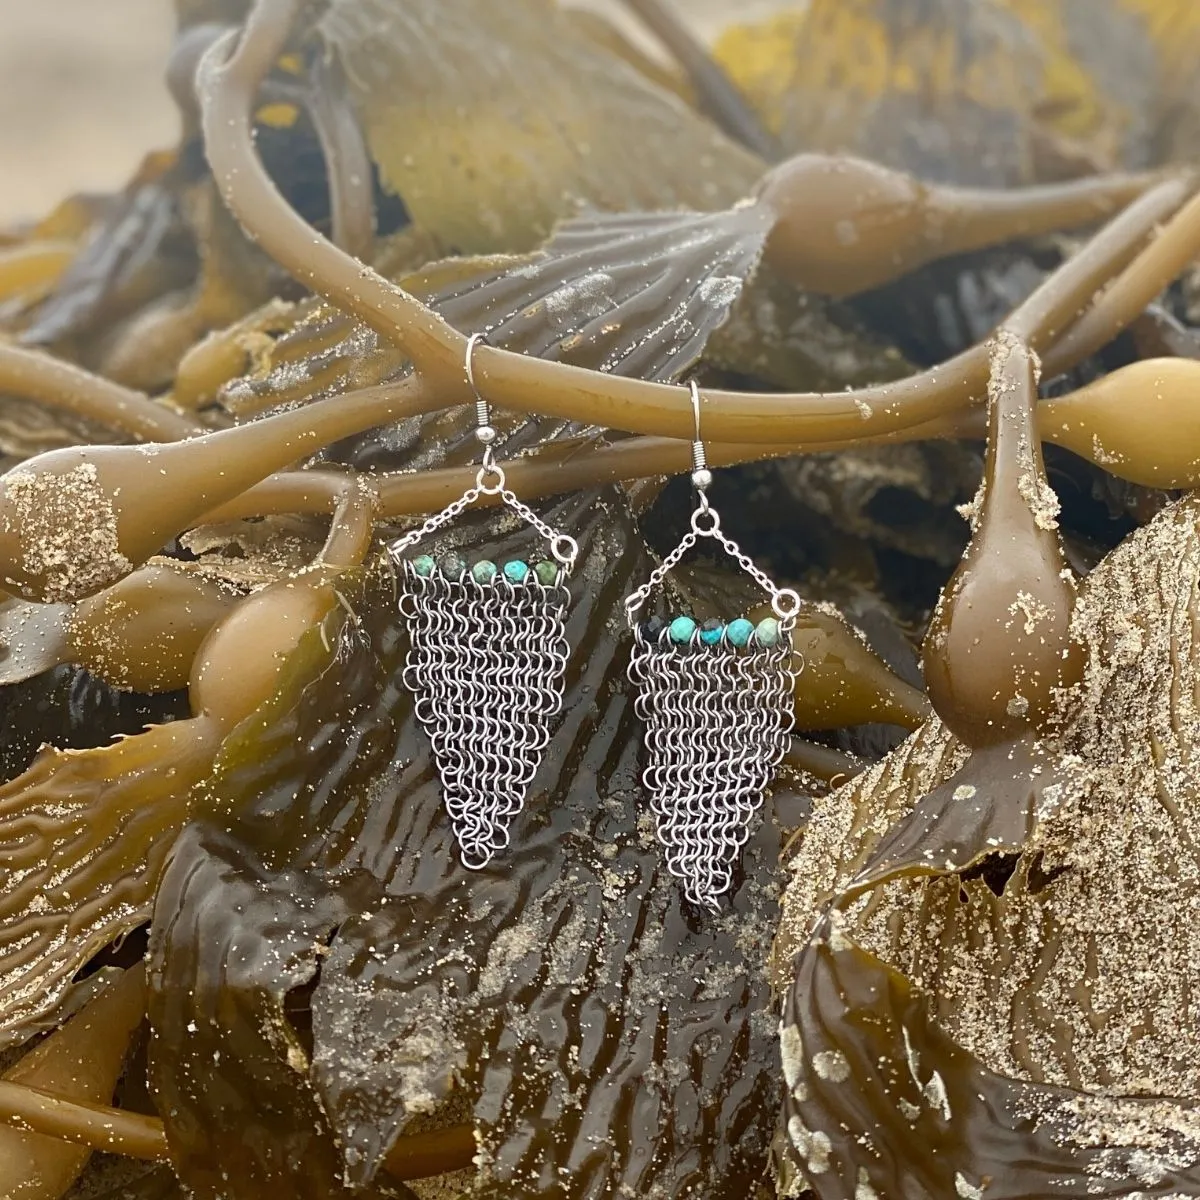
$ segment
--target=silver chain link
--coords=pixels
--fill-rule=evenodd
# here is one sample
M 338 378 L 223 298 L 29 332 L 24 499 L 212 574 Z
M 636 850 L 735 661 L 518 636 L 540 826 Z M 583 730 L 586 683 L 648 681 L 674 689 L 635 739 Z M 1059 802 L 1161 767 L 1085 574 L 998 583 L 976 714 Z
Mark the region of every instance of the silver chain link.
M 561 709 L 569 647 L 565 633 L 565 613 L 570 598 L 561 572 L 554 584 L 544 585 L 532 571 L 518 584 L 501 575 L 482 583 L 466 571 L 460 579 L 448 579 L 436 564 L 427 575 L 418 574 L 411 559 L 402 561 L 399 608 L 411 635 L 402 678 L 415 698 L 415 714 L 430 739 L 442 786 L 443 798 L 464 866 L 479 870 L 508 845 L 511 824 L 521 810 L 550 738 L 549 722 Z
M 682 558 L 702 537 L 714 540 L 755 580 L 771 599 L 773 610 L 788 634 L 793 628 L 801 606 L 800 596 L 792 589 L 779 587 L 741 550 L 740 546 L 721 529 L 719 515 L 709 504 L 704 494 L 700 492 L 701 502 L 692 514 L 690 530 L 675 548 L 651 574 L 645 583 L 625 599 L 624 603 L 628 622 L 631 628 L 636 627 L 638 614 L 647 599 Z M 700 524 L 704 517 L 710 518 L 707 525 Z
M 532 527 L 550 544 L 551 554 L 568 575 L 573 568 L 579 553 L 578 543 L 574 538 L 553 528 L 524 503 L 507 487 L 505 474 L 488 447 L 484 452 L 483 463 L 476 477 L 475 485 L 421 525 L 390 544 L 389 548 L 392 558 L 398 563 L 406 551 L 416 546 L 425 538 L 450 523 L 484 496 L 498 496 L 504 505 L 519 516 Z

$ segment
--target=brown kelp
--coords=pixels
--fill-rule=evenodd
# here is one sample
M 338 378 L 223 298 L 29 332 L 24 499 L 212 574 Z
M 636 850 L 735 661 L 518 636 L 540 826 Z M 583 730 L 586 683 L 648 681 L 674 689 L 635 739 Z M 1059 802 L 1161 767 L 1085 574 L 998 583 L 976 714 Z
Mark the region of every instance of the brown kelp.
M 686 912 L 658 857 L 637 796 L 637 765 L 619 627 L 595 615 L 612 612 L 646 561 L 619 499 L 584 494 L 553 514 L 584 539 L 581 583 L 568 630 L 574 646 L 566 709 L 503 863 L 473 877 L 459 863 L 441 815 L 439 784 L 397 673 L 406 644 L 395 625 L 390 578 L 377 577 L 356 597 L 324 671 L 259 733 L 228 746 L 163 883 L 152 951 L 152 1018 L 159 1033 L 151 1069 L 179 1165 L 195 1184 L 216 1190 L 215 1163 L 277 1188 L 296 1176 L 336 1194 L 342 1169 L 358 1185 L 372 1180 L 394 1136 L 466 1121 L 476 1130 L 469 1154 L 447 1165 L 479 1161 L 487 1195 L 537 1194 L 565 1175 L 586 1191 L 603 1184 L 649 1194 L 692 1187 L 713 1195 L 745 1195 L 759 1180 L 773 1127 L 774 1049 L 763 966 L 775 925 L 771 873 L 741 890 L 733 911 L 711 923 Z M 291 1134 L 299 1063 L 307 1063 L 317 1097 L 309 1128 L 328 1122 L 341 1147 L 315 1136 L 294 1166 L 272 1156 Z M 283 1020 L 288 992 L 314 985 L 308 1045 Z M 492 558 L 520 553 L 528 539 L 499 538 L 487 524 L 467 544 Z M 230 1086 L 247 1098 L 248 1110 L 222 1113 L 211 1105 Z M 765 866 L 779 849 L 767 825 L 750 859 Z M 214 971 L 238 973 L 232 992 L 205 984 Z M 213 1007 L 234 998 L 244 1015 L 234 1026 Z M 244 951 L 259 929 L 270 934 L 250 958 Z M 262 1132 L 246 1139 L 247 1113 L 255 1112 Z M 405 794 L 403 809 L 382 801 Z
M 0 253 L 11 284 L 0 388 L 20 402 L 0 425 L 12 469 L 0 481 L 4 700 L 15 727 L 0 802 L 0 1031 L 13 1046 L 123 999 L 125 1028 L 141 1018 L 139 938 L 147 937 L 147 1026 L 116 1096 L 117 1038 L 92 1089 L 12 1073 L 0 1090 L 0 1116 L 45 1158 L 43 1195 L 60 1195 L 92 1146 L 147 1160 L 132 1194 L 217 1196 L 629 1195 L 871 1195 L 1193 1194 L 1192 1065 L 1180 1031 L 1191 979 L 1190 599 L 1196 562 L 1190 500 L 1168 508 L 1161 490 L 1192 487 L 1200 459 L 1186 284 L 1168 288 L 1200 249 L 1194 175 L 1111 154 L 1106 173 L 1067 179 L 1084 156 L 1013 87 L 990 107 L 939 102 L 932 119 L 969 133 L 942 168 L 914 174 L 911 146 L 882 166 L 869 138 L 776 163 L 772 134 L 663 3 L 636 4 L 685 66 L 686 83 L 606 30 L 539 0 L 509 4 L 182 2 L 171 80 L 185 118 L 179 152 L 151 159 L 122 196 L 50 218 Z M 662 870 L 641 791 L 620 601 L 672 539 L 693 424 L 682 374 L 697 373 L 712 464 L 753 463 L 713 485 L 744 542 L 801 592 L 796 740 L 722 912 L 694 912 Z M 473 333 L 477 387 L 493 405 L 509 482 L 584 546 L 572 593 L 567 701 L 507 855 L 480 874 L 457 862 L 427 745 L 399 676 L 407 645 L 382 540 L 461 493 L 476 476 L 463 355 Z M 963 54 L 939 85 L 994 63 L 998 36 L 1030 28 L 1018 5 L 976 0 L 931 42 L 913 31 L 911 4 L 884 1 L 810 15 L 884 33 L 910 67 L 953 46 Z M 745 609 L 750 597 L 722 568 L 701 560 L 676 575 L 671 599 L 701 617 Z M 962 146 L 999 138 L 1020 103 L 1023 156 L 1054 141 L 1054 170 L 968 173 Z M 484 510 L 442 535 L 435 550 L 521 556 L 531 543 L 503 514 Z M 957 304 L 1002 252 L 1017 264 L 997 320 L 980 301 L 953 345 L 938 288 L 952 280 Z M 1159 978 L 1099 943 L 1101 903 L 1117 878 L 1120 927 L 1165 963 Z M 1113 498 L 1120 477 L 1122 522 L 1107 524 L 1065 484 Z M 893 327 L 911 303 L 934 331 L 899 350 Z M 798 863 L 778 940 L 781 853 Z M 92 699 L 59 722 L 63 687 Z M 1020 59 L 1009 81 L 1051 79 Z M 912 647 L 923 630 L 924 696 Z
M 864 1185 L 885 1194 L 1090 1195 L 1193 1195 L 1200 1191 L 1200 1135 L 1192 992 L 1197 954 L 1192 686 L 1180 684 L 1194 674 L 1195 504 L 1190 498 L 1165 511 L 1118 548 L 1083 582 L 1071 629 L 1087 663 L 1064 729 L 1036 745 L 971 754 L 937 721 L 845 792 L 822 801 L 799 855 L 785 911 L 781 966 L 797 951 L 781 1036 L 789 1089 L 783 1192 L 843 1196 Z

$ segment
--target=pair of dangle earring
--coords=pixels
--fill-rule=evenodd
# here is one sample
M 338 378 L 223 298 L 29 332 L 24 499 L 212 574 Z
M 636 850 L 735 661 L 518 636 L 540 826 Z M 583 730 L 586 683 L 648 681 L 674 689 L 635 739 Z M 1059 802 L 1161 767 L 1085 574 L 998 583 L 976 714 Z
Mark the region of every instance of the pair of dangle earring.
M 706 496 L 712 481 L 700 435 L 700 396 L 695 382 L 690 383 L 695 428 L 692 482 L 698 496 L 689 531 L 644 584 L 624 601 L 634 639 L 628 674 L 637 691 L 634 710 L 644 723 L 648 762 L 643 775 L 668 871 L 681 880 L 688 900 L 713 909 L 732 886 L 734 867 L 750 833 L 751 822 L 789 744 L 793 722 L 795 674 L 791 637 L 802 601 L 794 590 L 778 587 L 721 529 L 720 518 Z M 690 616 L 639 621 L 639 612 L 665 576 L 701 538 L 716 542 L 765 591 L 773 613 L 756 624 L 742 616 L 727 622 L 713 619 L 699 624 Z
M 399 608 L 411 638 L 402 677 L 415 699 L 415 714 L 430 740 L 444 800 L 464 866 L 479 870 L 508 845 L 510 826 L 521 809 L 550 737 L 549 723 L 561 708 L 569 648 L 564 629 L 569 595 L 566 582 L 579 554 L 575 539 L 550 527 L 511 491 L 492 447 L 496 437 L 487 402 L 478 394 L 472 368 L 472 353 L 482 334 L 468 340 L 465 365 L 467 380 L 476 396 L 477 439 L 484 448 L 474 487 L 389 547 L 398 574 Z M 484 497 L 495 497 L 547 540 L 548 555 L 536 562 L 479 560 L 469 564 L 456 550 L 435 557 L 409 553 Z
M 561 709 L 569 647 L 565 633 L 567 580 L 580 552 L 575 539 L 547 525 L 507 487 L 505 474 L 495 457 L 489 407 L 475 388 L 471 357 L 480 334 L 467 343 L 465 372 L 476 397 L 477 436 L 484 449 L 474 487 L 389 547 L 398 574 L 399 608 L 411 638 L 402 677 L 415 699 L 415 713 L 430 740 L 451 824 L 465 867 L 480 870 L 508 845 L 510 831 L 549 742 L 549 723 Z M 801 602 L 794 590 L 778 588 L 724 532 L 706 494 L 712 481 L 700 436 L 700 398 L 694 381 L 691 392 L 695 429 L 692 482 L 699 496 L 689 533 L 624 605 L 634 641 L 628 675 L 638 691 L 635 710 L 645 723 L 648 764 L 643 774 L 668 868 L 694 903 L 713 907 L 732 885 L 733 869 L 791 736 L 794 681 L 792 634 Z M 753 624 L 745 618 L 697 624 L 689 615 L 640 623 L 639 612 L 670 571 L 701 538 L 716 541 L 766 592 L 774 615 Z M 456 550 L 435 557 L 409 553 L 485 496 L 496 498 L 547 540 L 549 556 L 533 564 L 522 561 L 468 563 Z

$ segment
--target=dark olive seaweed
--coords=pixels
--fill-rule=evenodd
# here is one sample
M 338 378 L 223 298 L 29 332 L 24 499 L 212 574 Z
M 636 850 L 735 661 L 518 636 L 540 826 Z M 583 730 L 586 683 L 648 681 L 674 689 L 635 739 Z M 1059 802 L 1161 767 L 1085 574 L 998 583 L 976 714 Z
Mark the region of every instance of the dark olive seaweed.
M 755 836 L 732 907 L 715 919 L 687 909 L 661 865 L 638 779 L 639 743 L 628 692 L 621 598 L 650 567 L 621 499 L 610 495 L 577 497 L 552 513 L 584 546 L 567 630 L 573 646 L 565 708 L 507 853 L 484 872 L 469 875 L 457 861 L 426 744 L 398 675 L 407 643 L 395 616 L 390 579 L 376 576 L 357 594 L 329 666 L 298 695 L 279 700 L 274 717 L 229 745 L 163 881 L 151 949 L 152 1076 L 178 1168 L 198 1195 L 216 1195 L 223 1168 L 283 1195 L 340 1194 L 340 1164 L 320 1111 L 344 1148 L 350 1181 L 368 1183 L 396 1134 L 465 1121 L 475 1125 L 485 1196 L 537 1196 L 570 1178 L 571 1195 L 651 1194 L 746 1197 L 762 1183 L 779 1091 L 765 965 L 777 915 L 773 862 L 780 842 L 769 819 Z M 313 983 L 311 1052 L 283 1016 L 286 993 Z M 535 548 L 477 525 L 471 547 L 496 561 Z M 310 1055 L 315 1100 L 298 1093 Z

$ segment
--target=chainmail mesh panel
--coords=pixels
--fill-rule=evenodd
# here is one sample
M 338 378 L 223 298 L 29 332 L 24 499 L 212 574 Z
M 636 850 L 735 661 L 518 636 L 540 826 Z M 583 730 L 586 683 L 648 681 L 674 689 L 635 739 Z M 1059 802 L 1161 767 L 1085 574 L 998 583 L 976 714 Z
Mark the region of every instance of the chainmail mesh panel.
M 717 899 L 731 888 L 733 869 L 750 834 L 750 825 L 788 745 L 793 715 L 790 636 L 771 647 L 734 648 L 723 639 L 718 645 L 674 645 L 665 634 L 651 642 L 636 628 L 629 672 L 637 691 L 635 712 L 646 725 L 645 744 L 649 762 L 643 774 L 668 870 L 682 881 L 689 901 L 716 908 Z
M 430 739 L 446 806 L 465 866 L 477 870 L 508 845 L 510 824 L 520 811 L 550 737 L 549 723 L 562 706 L 564 673 L 569 652 L 564 617 L 570 594 L 561 579 L 546 587 L 531 571 L 522 583 L 512 583 L 501 575 L 483 584 L 467 573 L 457 580 L 448 579 L 438 568 L 421 576 L 407 559 L 401 567 L 400 610 L 410 633 L 410 646 L 402 678 L 415 697 L 415 713 Z

